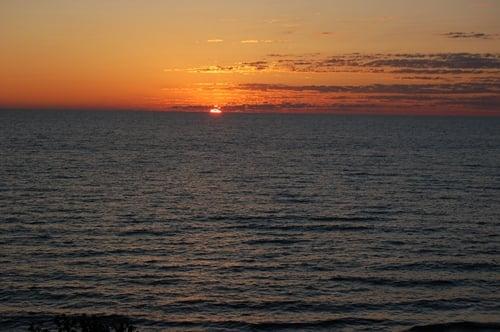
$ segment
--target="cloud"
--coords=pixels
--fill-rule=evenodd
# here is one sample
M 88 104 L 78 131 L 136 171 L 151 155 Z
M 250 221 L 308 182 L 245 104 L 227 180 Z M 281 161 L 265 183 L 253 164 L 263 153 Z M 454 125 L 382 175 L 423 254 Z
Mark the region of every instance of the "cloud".
M 443 69 L 500 69 L 500 54 L 486 54 L 464 53 L 443 53 L 439 54 L 404 54 L 390 55 L 385 57 L 381 57 L 361 63 L 360 65 L 366 67 L 386 67 L 399 68 L 422 69 L 434 69 L 438 68 Z
M 384 94 L 389 93 L 410 95 L 433 94 L 500 94 L 500 83 L 476 83 L 473 82 L 469 83 L 435 84 L 380 84 L 358 85 L 305 85 L 301 86 L 277 84 L 243 84 L 238 87 L 247 90 L 272 91 L 312 92 L 325 93 L 345 93 L 368 94 Z
M 258 43 L 266 44 L 275 43 L 280 42 L 280 41 L 269 39 L 257 40 L 259 39 L 247 39 L 245 40 L 241 40 L 240 43 L 245 44 L 260 44 Z
M 252 84 L 224 84 L 223 86 L 206 84 L 197 84 L 198 92 L 211 96 L 218 93 L 222 93 L 232 101 L 223 106 L 225 110 L 236 112 L 277 112 L 281 111 L 298 112 L 367 113 L 431 114 L 500 115 L 500 82 L 492 83 L 475 82 L 477 83 L 458 83 L 440 84 L 436 83 L 406 84 L 332 85 L 293 85 L 266 83 Z M 239 96 L 245 95 L 243 101 Z M 232 100 L 231 96 L 237 97 Z
M 270 53 L 272 54 L 268 54 L 267 57 L 274 58 L 281 58 L 294 56 L 290 54 L 284 54 L 274 53 Z
M 440 75 L 449 75 L 472 74 L 480 74 L 484 71 L 476 69 L 422 69 L 406 68 L 401 69 L 396 69 L 392 70 L 392 73 L 401 74 L 419 74 Z
M 490 34 L 486 33 L 470 32 L 450 32 L 442 34 L 442 36 L 452 39 L 480 39 L 487 40 L 494 39 L 499 35 Z
M 221 43 L 225 41 L 222 39 L 209 39 L 208 38 L 207 43 Z
M 354 111 L 381 112 L 385 111 L 427 113 L 451 113 L 460 111 L 466 114 L 474 114 L 474 112 L 483 112 L 500 115 L 500 83 L 493 84 L 473 83 L 459 83 L 455 84 L 375 84 L 359 86 L 332 85 L 328 86 L 297 86 L 274 84 L 242 84 L 231 88 L 249 94 L 256 91 L 266 96 L 274 96 L 281 93 L 288 102 L 258 104 L 246 107 L 252 108 L 263 109 L 270 111 L 283 109 L 290 110 L 303 110 L 344 111 L 349 112 Z M 317 103 L 311 103 L 310 100 L 321 100 Z
M 271 72 L 332 73 L 342 72 L 363 73 L 385 73 L 408 74 L 445 75 L 472 74 L 480 74 L 486 72 L 500 73 L 500 54 L 454 53 L 424 54 L 420 53 L 408 54 L 365 54 L 353 53 L 349 54 L 330 56 L 321 56 L 317 54 L 294 55 L 276 54 L 271 54 L 264 58 L 257 61 L 247 62 L 241 62 L 226 66 L 211 66 L 189 69 L 189 72 L 209 73 L 213 70 L 226 73 L 245 73 L 265 70 Z
M 254 80 L 260 83 L 234 84 L 219 87 L 215 86 L 198 86 L 209 95 L 216 92 L 238 101 L 244 96 L 247 109 L 286 110 L 306 110 L 312 107 L 321 111 L 340 110 L 404 110 L 419 110 L 419 112 L 467 112 L 472 111 L 500 114 L 500 54 L 486 53 L 417 53 L 371 54 L 353 53 L 328 56 L 316 53 L 304 54 L 286 54 L 274 53 L 252 61 L 242 61 L 232 64 L 184 69 L 184 72 L 210 74 L 247 74 L 256 75 Z M 336 73 L 352 73 L 357 75 L 353 82 L 366 82 L 349 85 L 345 84 L 299 85 L 268 83 L 264 79 L 271 76 L 262 73 L 304 73 L 313 78 L 310 82 L 335 82 Z M 308 75 L 314 73 L 319 75 Z
M 443 78 L 439 76 L 404 76 L 400 78 L 406 80 L 440 80 Z

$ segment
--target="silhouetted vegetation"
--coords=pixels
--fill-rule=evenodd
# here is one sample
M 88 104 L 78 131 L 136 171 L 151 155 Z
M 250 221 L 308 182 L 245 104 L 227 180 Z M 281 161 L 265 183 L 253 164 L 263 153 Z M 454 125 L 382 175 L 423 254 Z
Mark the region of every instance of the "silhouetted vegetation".
M 32 324 L 27 331 L 34 332 L 110 332 L 133 332 L 137 331 L 128 318 L 117 316 L 83 315 L 79 316 L 70 316 L 62 315 L 54 318 L 53 322 L 49 327 L 43 326 L 46 324 Z

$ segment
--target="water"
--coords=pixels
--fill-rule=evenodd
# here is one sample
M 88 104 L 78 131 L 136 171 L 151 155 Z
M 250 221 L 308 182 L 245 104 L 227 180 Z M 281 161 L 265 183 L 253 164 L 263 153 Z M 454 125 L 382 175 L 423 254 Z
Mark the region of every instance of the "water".
M 338 330 L 395 331 L 423 324 L 459 321 L 491 322 L 500 320 L 500 118 L 381 117 L 308 115 L 231 115 L 113 112 L 0 112 L 0 328 L 6 330 L 25 329 L 29 321 L 46 319 L 57 314 L 101 313 L 126 315 L 143 330 L 167 329 L 190 330 Z

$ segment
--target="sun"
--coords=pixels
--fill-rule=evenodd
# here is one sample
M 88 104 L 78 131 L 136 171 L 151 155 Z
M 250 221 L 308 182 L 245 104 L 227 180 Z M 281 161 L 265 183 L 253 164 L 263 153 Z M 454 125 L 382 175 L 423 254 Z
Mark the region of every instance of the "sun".
M 222 112 L 222 110 L 217 106 L 213 106 L 215 107 L 211 109 L 210 112 L 212 114 L 221 114 Z

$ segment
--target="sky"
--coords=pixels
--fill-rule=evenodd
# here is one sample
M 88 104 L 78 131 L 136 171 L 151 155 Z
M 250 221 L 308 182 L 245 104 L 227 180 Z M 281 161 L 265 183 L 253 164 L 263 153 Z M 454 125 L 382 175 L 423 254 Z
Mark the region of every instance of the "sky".
M 175 111 L 205 110 L 217 105 L 229 112 L 300 112 L 450 114 L 500 115 L 500 0 L 182 0 L 88 0 L 84 1 L 56 0 L 1 0 L 0 5 L 0 109 L 125 109 Z

